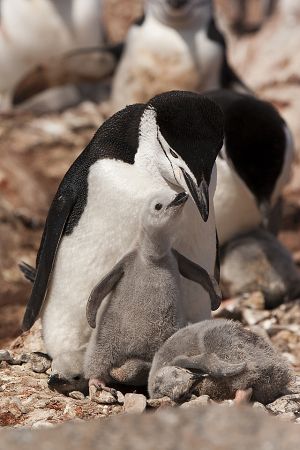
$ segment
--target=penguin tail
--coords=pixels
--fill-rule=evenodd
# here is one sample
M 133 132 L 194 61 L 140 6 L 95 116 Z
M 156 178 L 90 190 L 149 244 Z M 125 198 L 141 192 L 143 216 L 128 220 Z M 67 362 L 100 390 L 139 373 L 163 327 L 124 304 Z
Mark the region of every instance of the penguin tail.
M 36 276 L 36 269 L 31 266 L 28 264 L 22 261 L 19 265 L 19 267 L 25 278 L 29 281 L 33 283 L 34 283 Z

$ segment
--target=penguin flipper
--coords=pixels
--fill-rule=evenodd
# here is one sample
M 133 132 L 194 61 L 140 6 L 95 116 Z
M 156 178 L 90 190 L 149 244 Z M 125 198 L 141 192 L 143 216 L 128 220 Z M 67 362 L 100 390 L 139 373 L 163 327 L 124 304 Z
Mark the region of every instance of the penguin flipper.
M 193 370 L 197 371 L 198 370 L 213 377 L 218 378 L 237 375 L 244 371 L 246 367 L 246 362 L 238 363 L 232 363 L 225 361 L 220 358 L 214 353 L 204 353 L 198 355 L 192 356 L 180 355 L 174 358 L 170 364 L 175 366 Z
M 36 276 L 36 269 L 30 265 L 22 261 L 19 265 L 19 267 L 25 278 L 29 281 L 33 283 L 34 283 Z
M 207 271 L 197 264 L 193 262 L 181 254 L 177 251 L 173 249 L 173 252 L 176 258 L 178 263 L 178 267 L 181 275 L 186 278 L 199 284 L 207 291 L 210 296 L 211 302 L 211 307 L 213 311 L 217 309 L 220 305 L 222 296 L 221 291 L 215 278 L 207 273 Z
M 86 314 L 87 320 L 91 328 L 96 328 L 96 318 L 97 312 L 103 300 L 115 286 L 119 281 L 124 274 L 124 270 L 123 261 L 120 261 L 94 288 L 91 293 L 87 303 Z
M 54 263 L 57 250 L 67 221 L 71 213 L 76 200 L 75 192 L 71 190 L 65 190 L 57 196 L 51 205 L 46 222 L 39 253 L 36 274 L 30 299 L 29 299 L 24 316 L 22 326 L 23 331 L 29 330 L 37 319 L 46 296 L 49 281 Z

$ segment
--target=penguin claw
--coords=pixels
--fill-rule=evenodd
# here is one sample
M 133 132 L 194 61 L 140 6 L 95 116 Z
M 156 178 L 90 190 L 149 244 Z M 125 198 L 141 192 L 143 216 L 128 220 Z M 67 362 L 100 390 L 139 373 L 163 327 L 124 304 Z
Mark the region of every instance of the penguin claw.
M 97 391 L 104 391 L 108 392 L 114 396 L 116 399 L 117 397 L 117 391 L 113 388 L 108 387 L 105 383 L 98 379 L 90 379 L 89 382 L 89 395 L 91 400 L 94 398 Z

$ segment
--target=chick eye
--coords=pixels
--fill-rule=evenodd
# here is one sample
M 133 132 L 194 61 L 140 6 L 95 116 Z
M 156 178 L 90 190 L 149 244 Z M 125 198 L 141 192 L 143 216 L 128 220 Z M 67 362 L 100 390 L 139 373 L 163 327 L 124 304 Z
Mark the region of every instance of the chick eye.
M 155 209 L 157 210 L 161 210 L 163 205 L 160 203 L 159 203 L 155 205 Z
M 170 148 L 170 153 L 174 158 L 178 158 L 178 155 L 171 149 Z

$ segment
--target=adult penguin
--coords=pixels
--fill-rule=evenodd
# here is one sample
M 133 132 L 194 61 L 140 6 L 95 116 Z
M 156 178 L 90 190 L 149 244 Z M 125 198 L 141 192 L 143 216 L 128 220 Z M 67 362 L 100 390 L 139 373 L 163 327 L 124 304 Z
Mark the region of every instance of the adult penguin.
M 176 229 L 174 247 L 184 255 L 203 267 L 208 273 L 213 274 L 217 260 L 217 245 L 213 201 L 216 182 L 215 160 L 223 142 L 223 116 L 219 106 L 197 93 L 173 91 L 155 97 L 145 104 L 130 105 L 114 115 L 101 126 L 91 141 L 67 172 L 60 185 L 50 208 L 37 258 L 35 281 L 23 322 L 23 330 L 29 329 L 41 312 L 45 346 L 53 361 L 52 370 L 55 375 L 68 380 L 80 380 L 83 368 L 83 356 L 91 332 L 85 316 L 86 303 L 92 290 L 100 278 L 107 273 L 126 252 L 136 237 L 141 209 L 150 194 L 167 186 L 175 192 L 186 190 L 191 196 L 186 205 L 181 222 Z M 195 322 L 210 316 L 210 300 L 208 294 L 194 282 L 183 280 L 185 307 L 188 319 Z
M 271 103 L 260 100 L 252 96 L 227 90 L 216 90 L 205 94 L 219 105 L 224 114 L 224 127 L 225 136 L 224 145 L 217 159 L 218 183 L 214 200 L 217 228 L 221 245 L 238 235 L 262 225 L 276 234 L 280 226 L 281 212 L 281 198 L 283 190 L 290 178 L 294 152 L 293 140 L 289 127 Z

